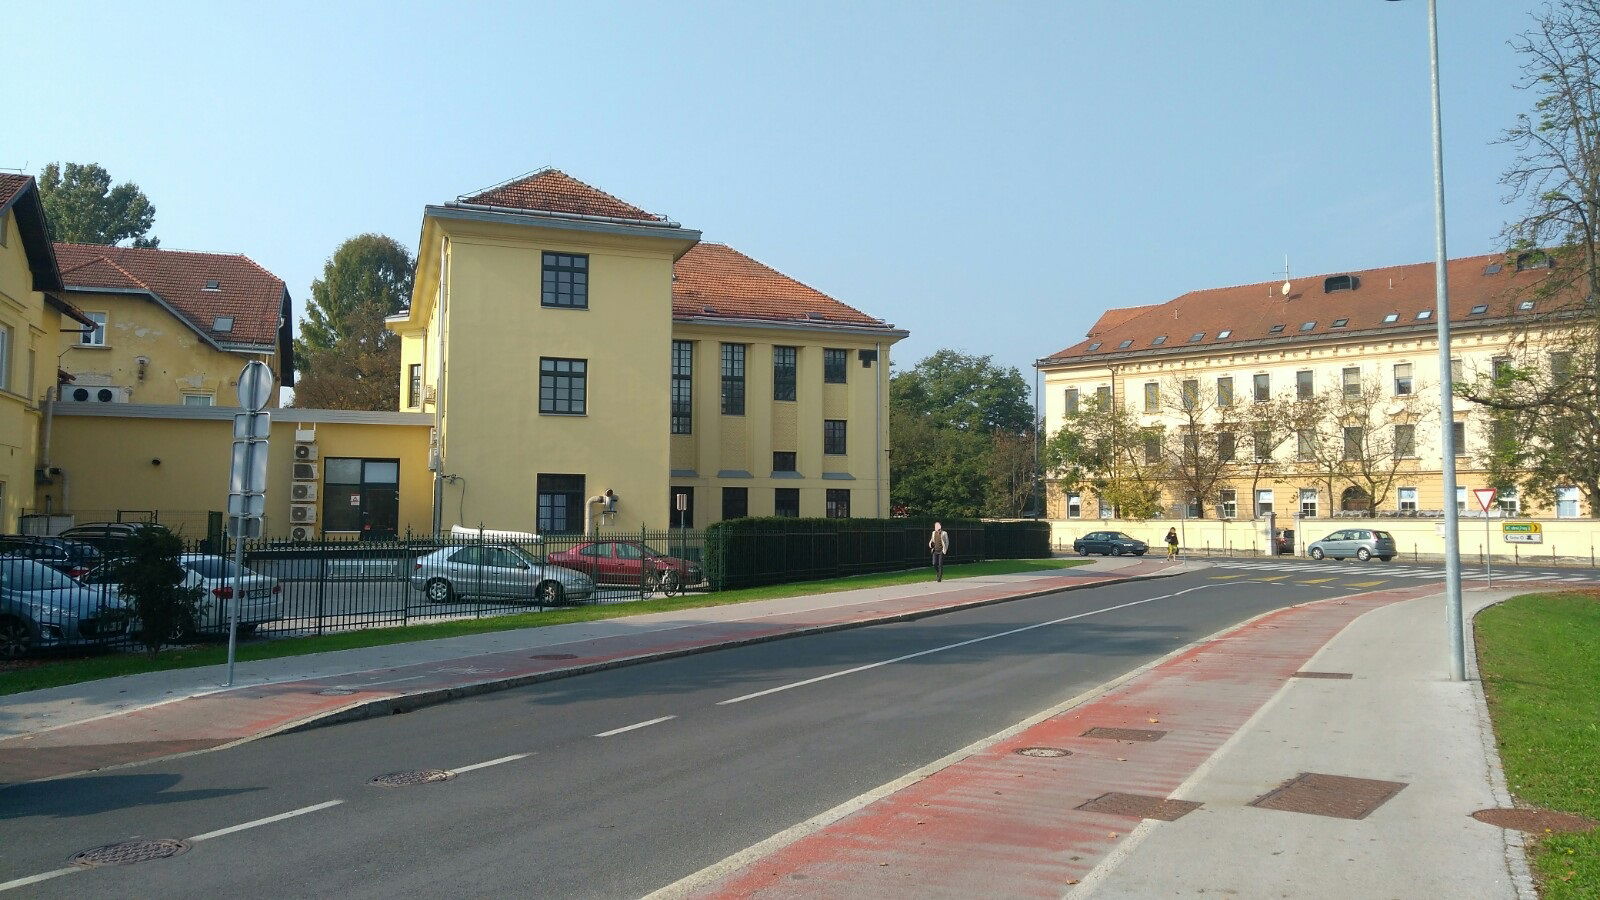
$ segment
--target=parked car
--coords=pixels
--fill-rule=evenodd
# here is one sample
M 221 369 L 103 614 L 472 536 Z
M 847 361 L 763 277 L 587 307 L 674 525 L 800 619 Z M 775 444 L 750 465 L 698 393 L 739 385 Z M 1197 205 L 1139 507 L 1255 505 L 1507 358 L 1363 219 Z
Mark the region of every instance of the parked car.
M 238 616 L 240 635 L 252 634 L 260 624 L 282 618 L 282 589 L 277 579 L 234 564 L 231 560 L 213 554 L 182 554 L 178 560 L 185 572 L 182 586 L 202 588 L 192 633 L 173 635 L 181 640 L 197 633 L 227 633 L 231 616 L 230 603 L 237 588 L 243 590 Z M 87 574 L 81 579 L 84 585 L 110 596 L 116 596 L 118 579 L 116 561 L 112 560 Z M 235 575 L 242 575 L 242 582 Z
M 53 568 L 30 559 L 9 557 L 0 559 L 0 658 L 16 659 L 34 650 L 97 644 L 118 638 L 129 629 L 127 610 L 119 599 L 88 588 Z
M 583 573 L 552 564 L 542 564 L 518 547 L 510 544 L 474 544 L 437 550 L 417 559 L 411 577 L 411 586 L 423 592 L 428 602 L 445 603 L 464 598 L 498 598 L 532 601 L 548 606 L 592 600 L 595 594 L 595 582 Z
M 1274 534 L 1274 550 L 1276 554 L 1293 554 L 1295 550 L 1295 531 L 1291 529 L 1275 529 Z
M 1396 544 L 1391 534 L 1386 531 L 1366 529 L 1347 529 L 1334 532 L 1319 540 L 1311 543 L 1308 548 L 1308 554 L 1318 561 L 1328 556 L 1338 561 L 1351 556 L 1364 561 L 1374 556 L 1386 562 L 1394 558 L 1397 552 Z
M 32 559 L 74 578 L 80 577 L 103 562 L 103 554 L 92 545 L 77 541 L 53 537 L 0 535 L 0 557 Z
M 700 566 L 690 561 L 662 554 L 637 541 L 591 541 L 578 544 L 569 549 L 548 554 L 547 559 L 549 563 L 582 572 L 601 584 L 643 586 L 649 590 L 662 589 L 672 593 L 687 585 L 696 585 L 705 579 Z
M 169 530 L 157 523 L 107 523 L 88 523 L 71 527 L 60 532 L 57 537 L 89 544 L 109 555 L 114 555 L 120 552 L 130 539 L 142 529 L 152 529 Z
M 1074 540 L 1073 546 L 1075 551 L 1082 555 L 1097 553 L 1109 556 L 1119 556 L 1125 553 L 1130 553 L 1137 556 L 1145 555 L 1149 548 L 1148 544 L 1118 531 L 1095 531 L 1084 535 Z

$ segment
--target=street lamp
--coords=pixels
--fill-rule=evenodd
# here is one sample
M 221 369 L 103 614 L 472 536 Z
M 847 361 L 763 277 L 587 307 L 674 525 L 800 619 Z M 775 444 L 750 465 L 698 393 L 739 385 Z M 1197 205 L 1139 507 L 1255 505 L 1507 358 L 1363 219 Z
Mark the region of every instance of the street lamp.
M 1442 481 L 1445 494 L 1445 547 L 1447 622 L 1450 644 L 1453 681 L 1466 680 L 1459 547 L 1453 404 L 1453 379 L 1450 343 L 1442 134 L 1437 17 L 1437 0 L 1428 0 L 1428 11 L 1435 207 L 1436 279 L 1435 315 L 1440 373 Z

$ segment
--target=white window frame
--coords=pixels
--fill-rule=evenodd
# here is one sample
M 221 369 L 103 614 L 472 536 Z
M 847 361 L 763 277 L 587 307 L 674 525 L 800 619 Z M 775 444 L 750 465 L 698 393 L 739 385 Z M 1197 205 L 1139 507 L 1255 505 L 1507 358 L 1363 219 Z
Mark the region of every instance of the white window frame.
M 107 328 L 109 317 L 107 312 L 86 312 L 85 315 L 97 323 L 94 330 L 80 333 L 78 346 L 91 347 L 107 347 L 106 340 Z
M 1317 518 L 1319 502 L 1316 489 L 1301 488 L 1298 494 L 1298 508 L 1300 518 Z
M 1220 511 L 1223 519 L 1237 519 L 1237 491 L 1232 489 L 1225 489 L 1220 491 L 1219 498 Z
M 1396 509 L 1401 512 L 1414 512 L 1418 510 L 1417 495 L 1417 487 L 1398 487 L 1397 492 Z
M 1260 489 L 1256 491 L 1255 502 L 1255 507 L 1257 518 L 1274 513 L 1274 498 L 1272 489 Z
M 1067 517 L 1073 519 L 1081 518 L 1082 509 L 1081 504 L 1081 496 L 1079 492 L 1071 492 L 1067 495 L 1066 504 Z
M 1556 518 L 1579 518 L 1581 510 L 1581 496 L 1579 490 L 1576 486 L 1565 486 L 1556 488 Z
M 1520 514 L 1520 501 L 1519 492 L 1513 488 L 1500 493 L 1497 498 L 1497 504 L 1503 516 L 1507 518 L 1517 518 Z
M 205 407 L 215 406 L 215 400 L 214 395 L 206 393 L 186 393 L 182 395 L 182 403 L 184 406 Z M 192 401 L 205 401 L 203 402 L 190 402 Z
M 12 351 L 14 336 L 14 332 L 11 326 L 0 324 L 0 390 L 11 390 Z

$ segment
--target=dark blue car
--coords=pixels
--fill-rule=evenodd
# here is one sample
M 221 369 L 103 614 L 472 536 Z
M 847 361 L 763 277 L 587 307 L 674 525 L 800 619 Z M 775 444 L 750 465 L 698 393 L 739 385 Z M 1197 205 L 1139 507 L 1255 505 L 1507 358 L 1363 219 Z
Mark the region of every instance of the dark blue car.
M 1096 553 L 1109 556 L 1119 556 L 1126 553 L 1138 556 L 1144 555 L 1149 549 L 1146 543 L 1118 531 L 1094 531 L 1074 540 L 1074 550 L 1081 555 Z

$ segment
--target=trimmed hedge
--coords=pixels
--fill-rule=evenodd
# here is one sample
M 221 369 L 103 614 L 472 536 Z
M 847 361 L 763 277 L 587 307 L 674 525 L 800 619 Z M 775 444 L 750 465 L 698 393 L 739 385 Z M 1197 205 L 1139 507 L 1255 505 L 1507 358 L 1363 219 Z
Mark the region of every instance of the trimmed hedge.
M 715 590 L 830 578 L 865 573 L 908 569 L 929 565 L 928 541 L 933 518 L 866 519 L 782 518 L 730 519 L 712 524 L 705 531 L 705 558 L 707 577 Z M 1041 558 L 1050 556 L 1048 522 L 987 523 L 971 520 L 944 521 L 945 530 L 950 533 L 949 563 L 973 562 L 989 558 Z

